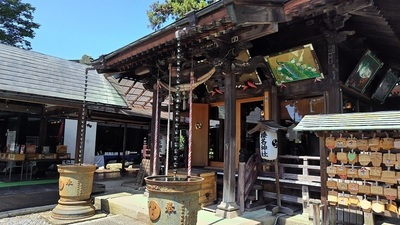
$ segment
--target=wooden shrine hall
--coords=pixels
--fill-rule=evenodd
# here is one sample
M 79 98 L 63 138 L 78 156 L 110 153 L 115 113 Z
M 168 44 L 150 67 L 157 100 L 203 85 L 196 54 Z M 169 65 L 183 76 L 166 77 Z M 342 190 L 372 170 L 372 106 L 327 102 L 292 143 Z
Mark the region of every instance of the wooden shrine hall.
M 283 209 L 290 205 L 298 205 L 303 214 L 309 215 L 309 210 L 315 201 L 320 202 L 325 190 L 321 188 L 325 173 L 320 152 L 320 139 L 310 131 L 295 131 L 294 127 L 307 115 L 385 111 L 400 111 L 398 90 L 400 53 L 400 29 L 398 13 L 400 6 L 395 0 L 222 0 L 212 3 L 204 9 L 193 12 L 165 27 L 99 58 L 93 64 L 98 72 L 111 75 L 120 83 L 129 81 L 131 85 L 126 88 L 126 94 L 131 96 L 132 103 L 146 92 L 136 92 L 135 87 L 142 87 L 153 94 L 152 103 L 152 135 L 150 140 L 151 158 L 158 157 L 158 147 L 154 138 L 160 136 L 159 113 L 171 111 L 173 124 L 171 140 L 179 139 L 181 144 L 171 145 L 174 149 L 161 160 L 151 161 L 152 174 L 157 174 L 162 163 L 169 169 L 176 167 L 191 167 L 216 171 L 223 187 L 218 193 L 217 214 L 228 218 L 237 216 L 244 210 L 273 203 Z M 272 127 L 262 130 L 253 129 L 264 121 Z M 272 139 L 265 138 L 265 131 L 275 131 Z M 269 150 L 277 152 L 275 158 L 265 157 Z M 337 216 L 344 223 L 353 222 L 346 216 Z M 191 157 L 189 160 L 187 142 L 191 138 Z M 236 189 L 237 185 L 249 177 L 245 185 Z M 190 102 L 193 108 L 193 113 L 188 112 Z M 340 212 L 351 214 L 349 210 L 345 209 Z M 173 156 L 176 152 L 176 162 Z

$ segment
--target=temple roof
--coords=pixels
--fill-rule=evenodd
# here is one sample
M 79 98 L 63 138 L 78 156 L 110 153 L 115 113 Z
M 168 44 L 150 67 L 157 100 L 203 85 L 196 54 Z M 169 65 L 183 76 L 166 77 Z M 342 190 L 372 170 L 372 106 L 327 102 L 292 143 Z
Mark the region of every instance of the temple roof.
M 32 100 L 46 102 L 46 100 L 52 100 L 52 102 L 62 101 L 79 103 L 84 100 L 84 93 L 85 77 L 87 72 L 88 77 L 87 96 L 86 100 L 88 104 L 121 108 L 128 108 L 127 103 L 122 93 L 117 90 L 118 86 L 113 87 L 109 81 L 103 75 L 98 73 L 89 66 L 59 58 L 2 44 L 0 44 L 0 91 L 2 95 L 6 95 L 11 99 L 15 96 Z
M 322 15 L 333 18 L 337 15 L 345 17 L 344 21 L 339 20 L 331 26 L 340 26 L 341 22 L 345 21 L 344 32 L 352 33 L 370 45 L 375 46 L 378 54 L 389 58 L 393 62 L 397 64 L 400 60 L 400 41 L 399 37 L 400 29 L 398 13 L 400 6 L 396 0 L 354 0 L 350 1 L 336 0 L 325 1 L 321 0 L 219 0 L 200 10 L 188 14 L 179 20 L 159 30 L 149 34 L 95 60 L 94 64 L 99 72 L 111 74 L 120 83 L 129 102 L 133 106 L 151 108 L 153 97 L 149 91 L 153 91 L 155 76 L 159 77 L 165 82 L 168 76 L 169 66 L 176 62 L 177 34 L 180 38 L 183 58 L 181 79 L 188 79 L 188 75 L 192 65 L 189 59 L 196 62 L 193 69 L 196 77 L 200 77 L 216 64 L 214 60 L 221 52 L 221 47 L 226 44 L 231 45 L 248 42 L 278 33 L 281 25 L 289 26 L 300 21 L 308 21 L 307 25 L 313 23 L 312 18 Z M 244 49 L 252 46 L 241 46 Z M 203 93 L 210 90 L 202 89 Z M 216 79 L 218 73 L 212 77 Z M 343 48 L 347 47 L 343 44 Z

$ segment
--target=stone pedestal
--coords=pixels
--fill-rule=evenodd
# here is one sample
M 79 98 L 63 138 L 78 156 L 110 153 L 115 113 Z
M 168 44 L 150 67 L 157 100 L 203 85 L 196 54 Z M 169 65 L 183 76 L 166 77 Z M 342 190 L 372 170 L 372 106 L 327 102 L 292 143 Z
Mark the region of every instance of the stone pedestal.
M 234 218 L 240 215 L 241 214 L 239 208 L 239 206 L 234 202 L 229 203 L 225 202 L 221 202 L 217 207 L 217 209 L 215 215 L 219 217 L 231 219 L 232 218 Z
M 51 217 L 55 219 L 66 220 L 73 220 L 80 219 L 92 216 L 95 214 L 95 209 L 90 200 L 93 184 L 94 170 L 95 172 L 96 166 L 94 165 L 58 165 L 58 172 L 60 173 L 59 184 L 59 192 L 60 198 L 56 207 L 52 211 Z

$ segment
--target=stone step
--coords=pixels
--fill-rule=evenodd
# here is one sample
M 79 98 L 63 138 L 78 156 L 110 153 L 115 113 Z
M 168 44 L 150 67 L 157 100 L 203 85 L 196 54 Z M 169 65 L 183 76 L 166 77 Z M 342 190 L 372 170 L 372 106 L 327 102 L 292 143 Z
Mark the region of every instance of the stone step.
M 96 209 L 99 209 L 114 215 L 121 215 L 132 218 L 141 222 L 145 223 L 150 224 L 150 220 L 148 215 L 148 211 L 147 204 L 148 198 L 140 194 L 132 194 L 124 192 L 120 192 L 122 193 L 100 196 L 95 198 L 95 205 Z
M 127 224 L 144 225 L 148 225 L 148 223 L 126 216 L 122 215 L 112 215 L 110 216 L 109 216 L 90 221 L 86 221 L 82 224 L 89 225 L 110 224 Z
M 109 213 L 107 217 L 97 221 L 98 223 L 87 223 L 90 224 L 115 224 L 115 219 L 121 219 L 124 223 L 123 224 L 151 224 L 148 214 L 148 198 L 143 195 L 145 194 L 132 194 L 125 192 L 95 197 L 95 204 L 96 210 L 100 210 Z M 218 217 L 214 210 L 200 210 L 198 213 L 197 225 L 215 224 L 246 225 L 274 225 L 277 219 L 280 225 L 308 225 L 310 224 L 307 217 L 297 216 L 294 218 L 289 218 L 286 216 L 277 217 L 272 215 L 270 211 L 266 210 L 264 208 L 252 211 L 246 211 L 241 216 L 230 219 Z M 132 223 L 129 221 L 136 221 Z M 110 218 L 116 218 L 113 220 Z
M 106 188 L 104 184 L 97 183 L 93 183 L 92 192 L 92 194 L 96 194 L 103 193 L 105 192 Z

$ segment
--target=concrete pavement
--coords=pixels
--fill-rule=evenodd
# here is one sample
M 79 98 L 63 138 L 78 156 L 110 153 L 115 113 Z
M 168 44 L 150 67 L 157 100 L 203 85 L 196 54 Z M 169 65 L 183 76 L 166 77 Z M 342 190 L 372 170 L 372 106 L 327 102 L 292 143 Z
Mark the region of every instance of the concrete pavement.
M 94 199 L 94 204 L 97 210 L 95 216 L 83 220 L 71 221 L 57 221 L 51 219 L 51 210 L 55 207 L 55 203 L 28 208 L 22 207 L 16 210 L 6 211 L 0 212 L 0 224 L 21 225 L 45 225 L 68 224 L 106 225 L 117 224 L 127 224 L 144 225 L 149 223 L 147 208 L 147 197 L 143 196 L 144 191 L 144 187 L 138 187 L 134 185 L 136 177 L 131 174 L 127 176 L 122 176 L 118 173 L 108 175 L 100 179 L 95 179 L 95 183 L 97 183 L 105 186 L 105 191 L 93 195 Z M 197 225 L 254 225 L 258 224 L 267 225 L 273 225 L 277 224 L 284 225 L 309 225 L 313 222 L 305 215 L 301 215 L 288 216 L 284 214 L 279 214 L 274 215 L 269 211 L 262 209 L 244 213 L 239 217 L 231 219 L 226 219 L 216 216 L 212 209 L 203 210 L 198 211 L 198 219 Z M 48 193 L 54 192 L 53 188 L 44 188 L 40 186 L 35 187 L 43 191 L 40 195 L 35 192 L 38 196 L 34 199 L 39 201 L 48 197 Z M 21 188 L 3 191 L 3 194 L 11 194 L 13 191 L 16 196 L 27 191 Z M 392 225 L 397 223 L 390 223 L 386 217 L 380 224 Z M 0 198 L 1 205 L 2 204 L 4 199 Z M 22 204 L 28 200 L 21 200 Z M 16 198 L 15 202 L 19 201 L 20 198 Z

